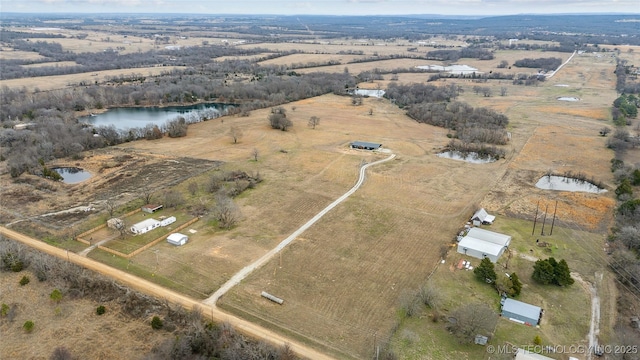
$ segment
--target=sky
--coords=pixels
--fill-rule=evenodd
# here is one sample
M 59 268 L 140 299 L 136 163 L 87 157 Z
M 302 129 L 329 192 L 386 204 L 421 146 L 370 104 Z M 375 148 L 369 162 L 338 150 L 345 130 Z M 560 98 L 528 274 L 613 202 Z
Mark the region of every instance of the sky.
M 454 15 L 501 15 L 524 14 L 587 13 L 625 13 L 640 14 L 640 0 L 411 0 L 321 0 L 309 1 L 287 0 L 73 0 L 0 0 L 0 12 L 59 13 L 69 12 L 78 13 L 181 13 L 228 14 L 321 15 L 396 15 L 419 14 Z

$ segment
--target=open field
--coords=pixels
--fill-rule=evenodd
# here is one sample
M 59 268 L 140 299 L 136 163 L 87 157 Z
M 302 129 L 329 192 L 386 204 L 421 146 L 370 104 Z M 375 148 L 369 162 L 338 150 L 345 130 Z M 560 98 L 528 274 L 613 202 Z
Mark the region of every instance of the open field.
M 63 75 L 58 75 L 5 80 L 0 80 L 0 86 L 6 86 L 10 88 L 25 88 L 31 92 L 37 89 L 43 91 L 68 88 L 72 88 L 82 82 L 90 83 L 107 81 L 110 77 L 125 76 L 135 74 L 146 76 L 152 76 L 159 75 L 165 72 L 169 72 L 180 67 L 174 66 L 168 66 L 164 67 L 149 67 L 111 70 Z
M 128 261 L 94 250 L 88 256 L 199 299 L 205 298 L 244 266 L 256 260 L 354 184 L 360 164 L 387 156 L 348 149 L 350 140 L 378 142 L 398 156 L 394 161 L 370 169 L 363 187 L 292 243 L 283 253 L 231 290 L 218 304 L 223 308 L 300 340 L 340 358 L 371 358 L 376 345 L 390 340 L 401 355 L 414 356 L 409 347 L 417 335 L 434 354 L 447 354 L 452 348 L 461 351 L 450 358 L 477 358 L 486 354 L 478 348 L 459 347 L 444 333 L 436 331 L 431 339 L 418 320 L 401 321 L 398 312 L 402 296 L 421 286 L 444 256 L 448 266 L 459 254 L 444 250 L 479 205 L 505 220 L 494 227 L 515 236 L 514 251 L 527 253 L 531 239 L 525 235 L 538 203 L 551 208 L 559 201 L 552 253 L 563 258 L 587 281 L 593 281 L 601 263 L 591 264 L 595 253 L 578 249 L 575 241 L 587 239 L 591 250 L 601 248 L 614 204 L 609 161 L 614 155 L 605 148 L 605 138 L 598 136 L 598 130 L 609 123 L 609 107 L 616 96 L 613 58 L 579 55 L 552 78 L 536 87 L 514 86 L 509 80 L 484 83 L 449 79 L 431 83 L 439 85 L 459 84 L 465 91 L 459 99 L 474 106 L 490 107 L 509 116 L 512 141 L 505 146 L 507 157 L 491 164 L 478 165 L 435 157 L 448 142 L 448 130 L 414 122 L 386 99 L 365 98 L 363 106 L 352 106 L 349 97 L 326 95 L 283 105 L 294 125 L 288 132 L 272 130 L 266 121 L 271 109 L 254 110 L 248 117 L 228 117 L 190 125 L 187 137 L 127 143 L 71 163 L 96 172 L 97 176 L 79 186 L 55 185 L 55 193 L 19 206 L 20 197 L 39 184 L 13 184 L 3 175 L 3 223 L 42 214 L 53 205 L 62 209 L 121 192 L 123 203 L 137 198 L 136 191 L 150 180 L 160 197 L 165 189 L 174 187 L 192 199 L 213 197 L 202 188 L 216 171 L 240 170 L 260 174 L 265 181 L 235 199 L 243 215 L 239 225 L 228 231 L 219 230 L 210 221 L 195 222 L 188 246 L 174 247 L 162 242 Z M 544 340 L 572 344 L 582 341 L 588 328 L 588 295 L 576 284 L 565 292 L 546 289 L 527 283 L 525 301 L 566 304 L 581 304 L 568 314 L 551 311 L 547 326 L 541 330 Z M 407 53 L 415 44 L 399 42 L 383 44 L 346 40 L 337 44 L 307 43 L 263 43 L 256 45 L 273 51 L 300 50 L 309 52 L 266 61 L 276 65 L 355 59 L 357 55 L 342 55 L 339 51 L 362 50 L 365 56 Z M 155 75 L 172 67 L 106 71 L 0 82 L 0 86 L 55 89 L 83 81 L 103 81 L 108 76 L 134 73 Z M 547 191 L 534 188 L 536 180 L 551 170 L 555 173 L 580 172 L 604 184 L 609 192 L 601 195 Z M 440 265 L 432 278 L 448 290 L 447 297 L 489 299 L 496 294 L 484 284 L 476 285 L 468 272 L 452 272 Z M 386 70 L 433 64 L 424 60 L 400 59 L 302 69 L 296 72 L 324 71 L 357 73 L 378 68 Z M 459 60 L 482 71 L 531 72 L 535 69 L 495 69 L 500 60 L 514 61 L 526 57 L 570 57 L 568 53 L 498 52 L 494 61 Z M 495 341 L 532 341 L 534 334 L 501 320 Z M 97 42 L 103 34 L 95 33 L 85 40 L 67 39 L 63 47 L 76 52 L 90 41 L 94 50 L 106 46 L 121 46 L 124 37 Z M 425 82 L 431 74 L 398 74 L 399 83 Z M 105 220 L 104 213 L 87 217 L 77 230 L 85 230 Z M 511 265 L 520 273 L 530 272 L 531 263 L 518 257 Z M 284 305 L 275 305 L 260 297 L 263 290 L 285 299 Z M 494 92 L 490 98 L 474 94 L 473 86 L 490 86 Z M 232 125 L 244 131 L 236 145 L 228 134 Z M 316 130 L 306 127 L 311 115 L 322 119 Z M 198 182 L 197 194 L 187 195 L 186 182 Z M 556 101 L 559 96 L 578 96 L 577 103 Z M 602 296 L 603 307 L 611 308 L 614 298 Z M 382 82 L 361 84 L 366 87 L 386 86 L 389 76 Z M 135 37 L 125 51 L 137 51 Z M 34 219 L 32 226 L 47 225 L 46 220 Z M 123 154 L 133 157 L 120 162 L 115 158 Z M 501 87 L 507 87 L 507 96 L 499 96 Z M 253 160 L 252 150 L 258 150 L 258 161 Z M 147 38 L 139 46 L 153 46 Z M 431 47 L 419 46 L 420 53 Z M 74 218 L 63 220 L 78 224 Z M 202 39 L 190 38 L 195 44 Z
M 46 58 L 34 52 L 32 52 L 15 50 L 10 48 L 2 47 L 2 51 L 0 51 L 0 60 L 41 60 Z

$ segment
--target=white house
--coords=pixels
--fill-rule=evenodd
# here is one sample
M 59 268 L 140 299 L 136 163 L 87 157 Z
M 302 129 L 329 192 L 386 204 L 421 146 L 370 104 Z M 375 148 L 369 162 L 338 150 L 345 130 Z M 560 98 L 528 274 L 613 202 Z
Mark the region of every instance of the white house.
M 171 244 L 178 246 L 181 246 L 187 243 L 188 239 L 188 236 L 180 233 L 172 233 L 167 237 L 167 241 Z
M 135 234 L 142 234 L 152 230 L 158 227 L 160 227 L 160 223 L 158 220 L 152 219 L 147 219 L 143 221 L 135 224 L 130 228 L 131 232 Z
M 160 226 L 167 226 L 175 222 L 176 222 L 176 218 L 173 216 L 166 218 L 161 220 L 160 222 Z
M 469 230 L 468 233 L 458 242 L 457 252 L 470 256 L 481 259 L 488 257 L 494 264 L 508 247 L 511 240 L 511 236 L 498 233 L 474 227 Z
M 490 224 L 495 220 L 495 216 L 491 215 L 489 215 L 485 209 L 481 208 L 472 216 L 471 221 L 473 222 L 474 226 L 481 226 L 479 225 L 484 224 L 486 225 Z

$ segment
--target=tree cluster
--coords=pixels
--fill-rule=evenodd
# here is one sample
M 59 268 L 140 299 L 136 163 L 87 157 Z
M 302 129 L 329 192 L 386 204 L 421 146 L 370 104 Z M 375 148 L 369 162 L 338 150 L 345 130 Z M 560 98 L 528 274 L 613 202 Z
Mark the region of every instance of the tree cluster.
M 292 125 L 293 127 L 293 122 L 289 119 L 287 117 L 286 113 L 286 109 L 281 107 L 271 108 L 271 113 L 268 117 L 269 123 L 272 128 L 284 131 L 288 130 Z
M 462 58 L 471 58 L 481 60 L 490 60 L 494 59 L 494 54 L 490 51 L 484 48 L 476 47 L 467 47 L 460 50 L 453 49 L 441 50 L 435 50 L 429 51 L 426 55 L 428 59 L 443 61 L 457 61 Z
M 570 275 L 570 271 L 568 265 L 564 259 L 557 261 L 552 257 L 544 260 L 540 259 L 534 264 L 534 270 L 532 276 L 533 279 L 537 282 L 544 285 L 553 284 L 560 286 L 565 286 L 573 284 L 574 282 Z
M 516 60 L 513 65 L 518 67 L 533 68 L 540 69 L 546 71 L 552 71 L 558 68 L 562 63 L 562 59 L 558 58 L 552 58 L 538 58 L 534 59 L 530 58 L 520 59 L 522 60 Z

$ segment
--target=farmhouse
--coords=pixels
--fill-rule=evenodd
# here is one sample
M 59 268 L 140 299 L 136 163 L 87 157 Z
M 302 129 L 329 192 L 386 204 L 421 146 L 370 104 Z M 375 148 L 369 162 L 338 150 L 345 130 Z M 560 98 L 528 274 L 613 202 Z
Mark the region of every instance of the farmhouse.
M 509 298 L 504 298 L 501 300 L 502 308 L 501 316 L 505 317 L 513 321 L 527 325 L 532 326 L 538 325 L 544 311 L 539 307 Z
M 495 216 L 491 215 L 489 215 L 485 209 L 481 208 L 472 216 L 471 221 L 473 222 L 474 226 L 480 226 L 481 224 L 486 225 L 492 224 L 495 219 Z
M 481 259 L 488 257 L 494 264 L 508 247 L 511 240 L 511 236 L 474 227 L 470 229 L 466 235 L 458 242 L 457 252 L 470 256 Z
M 359 141 L 355 141 L 350 143 L 350 148 L 353 149 L 372 150 L 376 150 L 383 146 L 381 145 L 383 144 L 367 142 Z
M 135 224 L 130 228 L 131 232 L 135 234 L 142 234 L 161 226 L 159 221 L 154 219 L 147 219 L 143 221 Z
M 163 205 L 148 204 L 143 206 L 142 205 L 141 210 L 144 212 L 149 213 L 153 213 L 162 209 L 163 207 Z
M 173 245 L 180 246 L 186 244 L 188 240 L 188 236 L 180 233 L 171 233 L 167 238 L 167 242 Z

